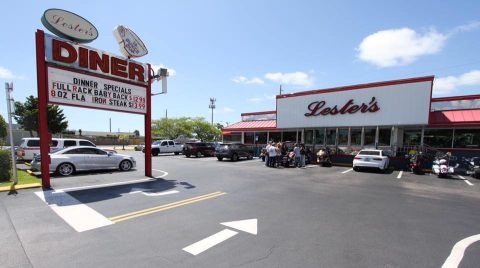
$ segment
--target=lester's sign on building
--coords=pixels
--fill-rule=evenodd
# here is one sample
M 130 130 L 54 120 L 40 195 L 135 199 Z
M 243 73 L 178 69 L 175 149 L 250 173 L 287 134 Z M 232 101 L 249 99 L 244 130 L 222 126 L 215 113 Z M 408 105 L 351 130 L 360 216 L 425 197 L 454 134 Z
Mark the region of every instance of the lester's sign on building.
M 303 92 L 277 96 L 277 128 L 285 128 L 326 127 L 380 126 L 403 125 L 424 125 L 428 124 L 433 76 L 384 82 L 321 90 Z

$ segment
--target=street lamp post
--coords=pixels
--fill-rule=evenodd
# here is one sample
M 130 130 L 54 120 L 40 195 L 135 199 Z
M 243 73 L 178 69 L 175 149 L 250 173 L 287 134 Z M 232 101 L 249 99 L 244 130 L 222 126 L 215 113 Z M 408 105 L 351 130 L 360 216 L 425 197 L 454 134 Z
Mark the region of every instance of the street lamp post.
M 211 123 L 213 126 L 213 111 L 216 107 L 215 105 L 216 99 L 214 98 L 210 98 L 210 102 L 209 107 L 212 111 L 211 112 Z
M 13 115 L 11 106 L 12 104 L 13 99 L 12 99 L 10 94 L 13 90 L 13 83 L 5 83 L 6 96 L 7 104 L 8 117 L 9 127 L 9 136 L 11 155 L 12 163 L 13 179 L 13 183 L 15 186 L 18 182 L 16 166 L 15 154 L 13 138 L 12 123 L 12 118 L 11 118 Z

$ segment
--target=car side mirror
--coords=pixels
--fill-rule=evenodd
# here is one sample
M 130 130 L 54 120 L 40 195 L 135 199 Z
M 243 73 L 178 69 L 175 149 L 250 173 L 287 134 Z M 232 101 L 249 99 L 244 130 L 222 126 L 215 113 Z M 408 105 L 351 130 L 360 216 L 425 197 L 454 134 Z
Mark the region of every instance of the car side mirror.
M 113 152 L 107 152 L 107 156 L 109 157 L 113 155 Z

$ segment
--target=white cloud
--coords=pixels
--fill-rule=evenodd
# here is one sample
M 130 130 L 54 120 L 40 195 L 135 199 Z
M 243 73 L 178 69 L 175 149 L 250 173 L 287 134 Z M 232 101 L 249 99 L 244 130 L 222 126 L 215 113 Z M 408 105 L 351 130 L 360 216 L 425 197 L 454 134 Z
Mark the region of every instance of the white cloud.
M 8 69 L 4 67 L 0 66 L 0 79 L 10 80 L 15 79 L 25 79 L 25 76 L 21 75 L 16 75 L 11 71 Z
M 450 33 L 449 35 L 451 35 L 462 32 L 466 32 L 475 30 L 480 28 L 480 21 L 473 21 L 473 22 L 463 25 L 458 26 L 453 29 Z
M 228 107 L 224 107 L 223 110 L 223 112 L 227 113 L 231 113 L 235 111 L 233 108 Z
M 262 98 L 254 97 L 250 98 L 249 97 L 248 101 L 253 102 L 261 102 L 262 100 Z
M 256 84 L 261 85 L 259 84 L 264 84 L 264 81 L 261 79 L 257 77 L 254 77 L 250 79 L 246 78 L 248 77 L 242 76 L 237 76 L 232 79 L 232 81 L 236 83 L 247 84 Z
M 463 74 L 459 76 L 451 76 L 436 78 L 434 82 L 433 89 L 433 94 L 438 96 L 439 95 L 447 95 L 456 91 L 459 87 L 466 86 L 480 86 L 480 70 L 473 70 Z
M 438 53 L 443 47 L 449 36 L 437 32 L 432 29 L 425 33 L 421 34 L 409 28 L 403 28 L 399 29 L 392 29 L 380 31 L 372 34 L 364 38 L 357 49 L 359 53 L 357 55 L 360 60 L 382 67 L 387 67 L 407 65 L 415 61 L 420 57 L 424 55 L 429 55 Z
M 287 73 L 275 72 L 277 73 L 269 73 L 265 74 L 265 78 L 274 82 L 285 85 L 289 85 L 306 87 L 310 87 L 313 85 L 314 79 L 314 78 L 307 73 L 303 72 L 299 72 Z
M 152 64 L 151 67 L 155 72 L 156 73 L 160 68 L 164 68 L 168 69 L 169 76 L 172 77 L 176 75 L 176 70 L 174 69 L 166 67 L 164 64 L 155 65 L 157 64 Z

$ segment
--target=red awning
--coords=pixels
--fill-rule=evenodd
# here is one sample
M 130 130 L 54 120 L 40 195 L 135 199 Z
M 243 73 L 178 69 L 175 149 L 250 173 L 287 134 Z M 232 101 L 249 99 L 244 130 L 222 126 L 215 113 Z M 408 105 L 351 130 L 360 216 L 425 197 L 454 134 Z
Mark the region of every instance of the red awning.
M 240 131 L 267 131 L 278 130 L 276 127 L 276 120 L 258 120 L 256 121 L 243 121 L 229 125 L 229 126 L 222 129 L 222 131 L 224 134 L 228 132 L 231 133 L 231 132 Z
M 480 126 L 480 109 L 476 109 L 474 110 L 463 110 L 441 111 L 435 111 L 430 113 L 429 122 L 429 126 L 471 126 L 475 125 Z

